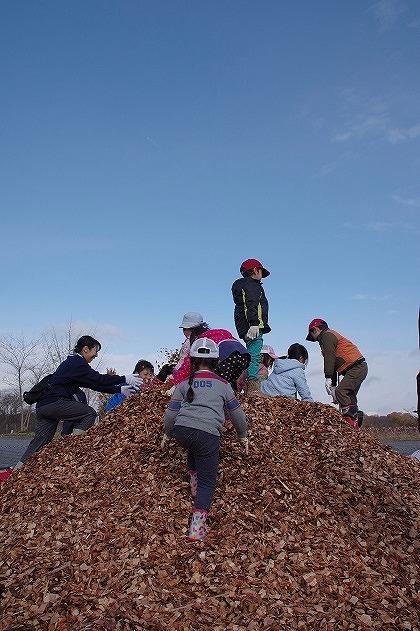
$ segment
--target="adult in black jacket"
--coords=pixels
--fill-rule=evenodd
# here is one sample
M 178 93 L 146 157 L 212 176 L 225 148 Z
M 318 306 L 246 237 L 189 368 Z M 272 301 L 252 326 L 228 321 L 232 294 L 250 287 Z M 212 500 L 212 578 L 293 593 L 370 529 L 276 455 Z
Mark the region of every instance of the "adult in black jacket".
M 132 374 L 125 376 L 102 374 L 92 369 L 89 365 L 97 356 L 102 344 L 90 336 L 82 336 L 78 341 L 74 349 L 74 353 L 62 362 L 50 379 L 49 384 L 43 392 L 36 406 L 37 423 L 34 437 L 21 459 L 15 468 L 20 468 L 27 458 L 53 440 L 59 421 L 70 422 L 73 426 L 72 434 L 79 434 L 87 430 L 94 424 L 97 414 L 95 409 L 75 398 L 81 388 L 85 387 L 100 392 L 113 394 L 119 392 L 126 394 L 138 388 L 140 381 L 139 376 Z

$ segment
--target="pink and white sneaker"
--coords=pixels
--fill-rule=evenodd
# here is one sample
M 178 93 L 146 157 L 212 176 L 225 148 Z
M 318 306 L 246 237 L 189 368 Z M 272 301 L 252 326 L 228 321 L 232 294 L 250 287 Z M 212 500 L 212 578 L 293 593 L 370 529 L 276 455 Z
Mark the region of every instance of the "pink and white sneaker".
M 194 470 L 189 470 L 188 472 L 190 476 L 190 486 L 191 494 L 192 498 L 195 498 L 197 493 L 197 472 Z
M 192 515 L 188 537 L 189 541 L 202 541 L 207 534 L 208 530 L 206 523 L 207 515 L 207 511 L 202 509 L 194 509 Z

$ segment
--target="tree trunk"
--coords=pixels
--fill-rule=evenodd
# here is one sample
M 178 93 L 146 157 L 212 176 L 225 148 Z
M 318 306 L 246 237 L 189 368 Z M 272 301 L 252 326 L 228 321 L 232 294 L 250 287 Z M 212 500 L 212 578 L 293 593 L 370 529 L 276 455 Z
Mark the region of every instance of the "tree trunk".
M 25 432 L 25 414 L 23 397 L 22 378 L 21 372 L 19 369 L 18 374 L 18 383 L 19 393 L 20 415 L 20 429 L 21 433 Z
M 23 429 L 20 430 L 26 433 L 30 430 L 29 429 L 31 417 L 31 407 L 29 407 L 25 410 L 24 411 L 24 416 Z

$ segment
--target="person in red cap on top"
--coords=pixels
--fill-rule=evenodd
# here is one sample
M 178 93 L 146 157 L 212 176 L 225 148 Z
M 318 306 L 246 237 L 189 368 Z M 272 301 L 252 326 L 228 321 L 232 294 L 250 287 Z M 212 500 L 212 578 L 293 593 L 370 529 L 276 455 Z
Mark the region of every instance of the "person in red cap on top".
M 272 331 L 268 324 L 268 302 L 261 281 L 271 273 L 256 259 L 247 259 L 240 265 L 240 271 L 242 278 L 237 279 L 232 286 L 232 294 L 235 305 L 234 318 L 238 336 L 244 340 L 251 357 L 247 375 L 247 393 L 259 393 L 258 375 L 260 356 L 263 344 L 263 334 Z
M 311 321 L 308 327 L 308 334 L 306 339 L 313 342 L 318 341 L 324 358 L 325 385 L 327 392 L 339 405 L 345 421 L 354 428 L 358 428 L 359 414 L 357 399 L 357 394 L 368 373 L 368 369 L 366 361 L 359 349 L 350 341 L 335 331 L 329 328 L 327 323 L 323 320 L 318 318 Z M 343 378 L 337 386 L 337 374 Z

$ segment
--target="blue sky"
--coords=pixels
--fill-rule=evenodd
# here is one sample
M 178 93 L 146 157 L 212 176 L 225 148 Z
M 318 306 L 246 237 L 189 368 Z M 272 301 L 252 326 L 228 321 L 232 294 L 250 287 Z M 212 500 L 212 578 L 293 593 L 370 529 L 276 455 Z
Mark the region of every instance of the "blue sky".
M 304 338 L 308 321 L 317 315 L 358 343 L 370 363 L 371 377 L 360 396 L 367 409 L 414 408 L 419 291 L 420 181 L 420 6 L 413 0 L 386 0 L 346 3 L 220 1 L 215 3 L 169 1 L 80 2 L 4 2 L 0 9 L 0 200 L 2 219 L 1 267 L 3 304 L 0 331 L 35 334 L 51 325 L 60 326 L 71 317 L 83 327 L 103 333 L 104 352 L 119 365 L 181 342 L 177 325 L 184 311 L 199 310 L 213 326 L 233 329 L 230 287 L 244 258 L 257 257 L 273 272 L 264 284 L 270 301 L 272 333 L 265 339 L 279 351 Z M 316 396 L 323 397 L 318 346 L 311 345 L 310 382 Z

